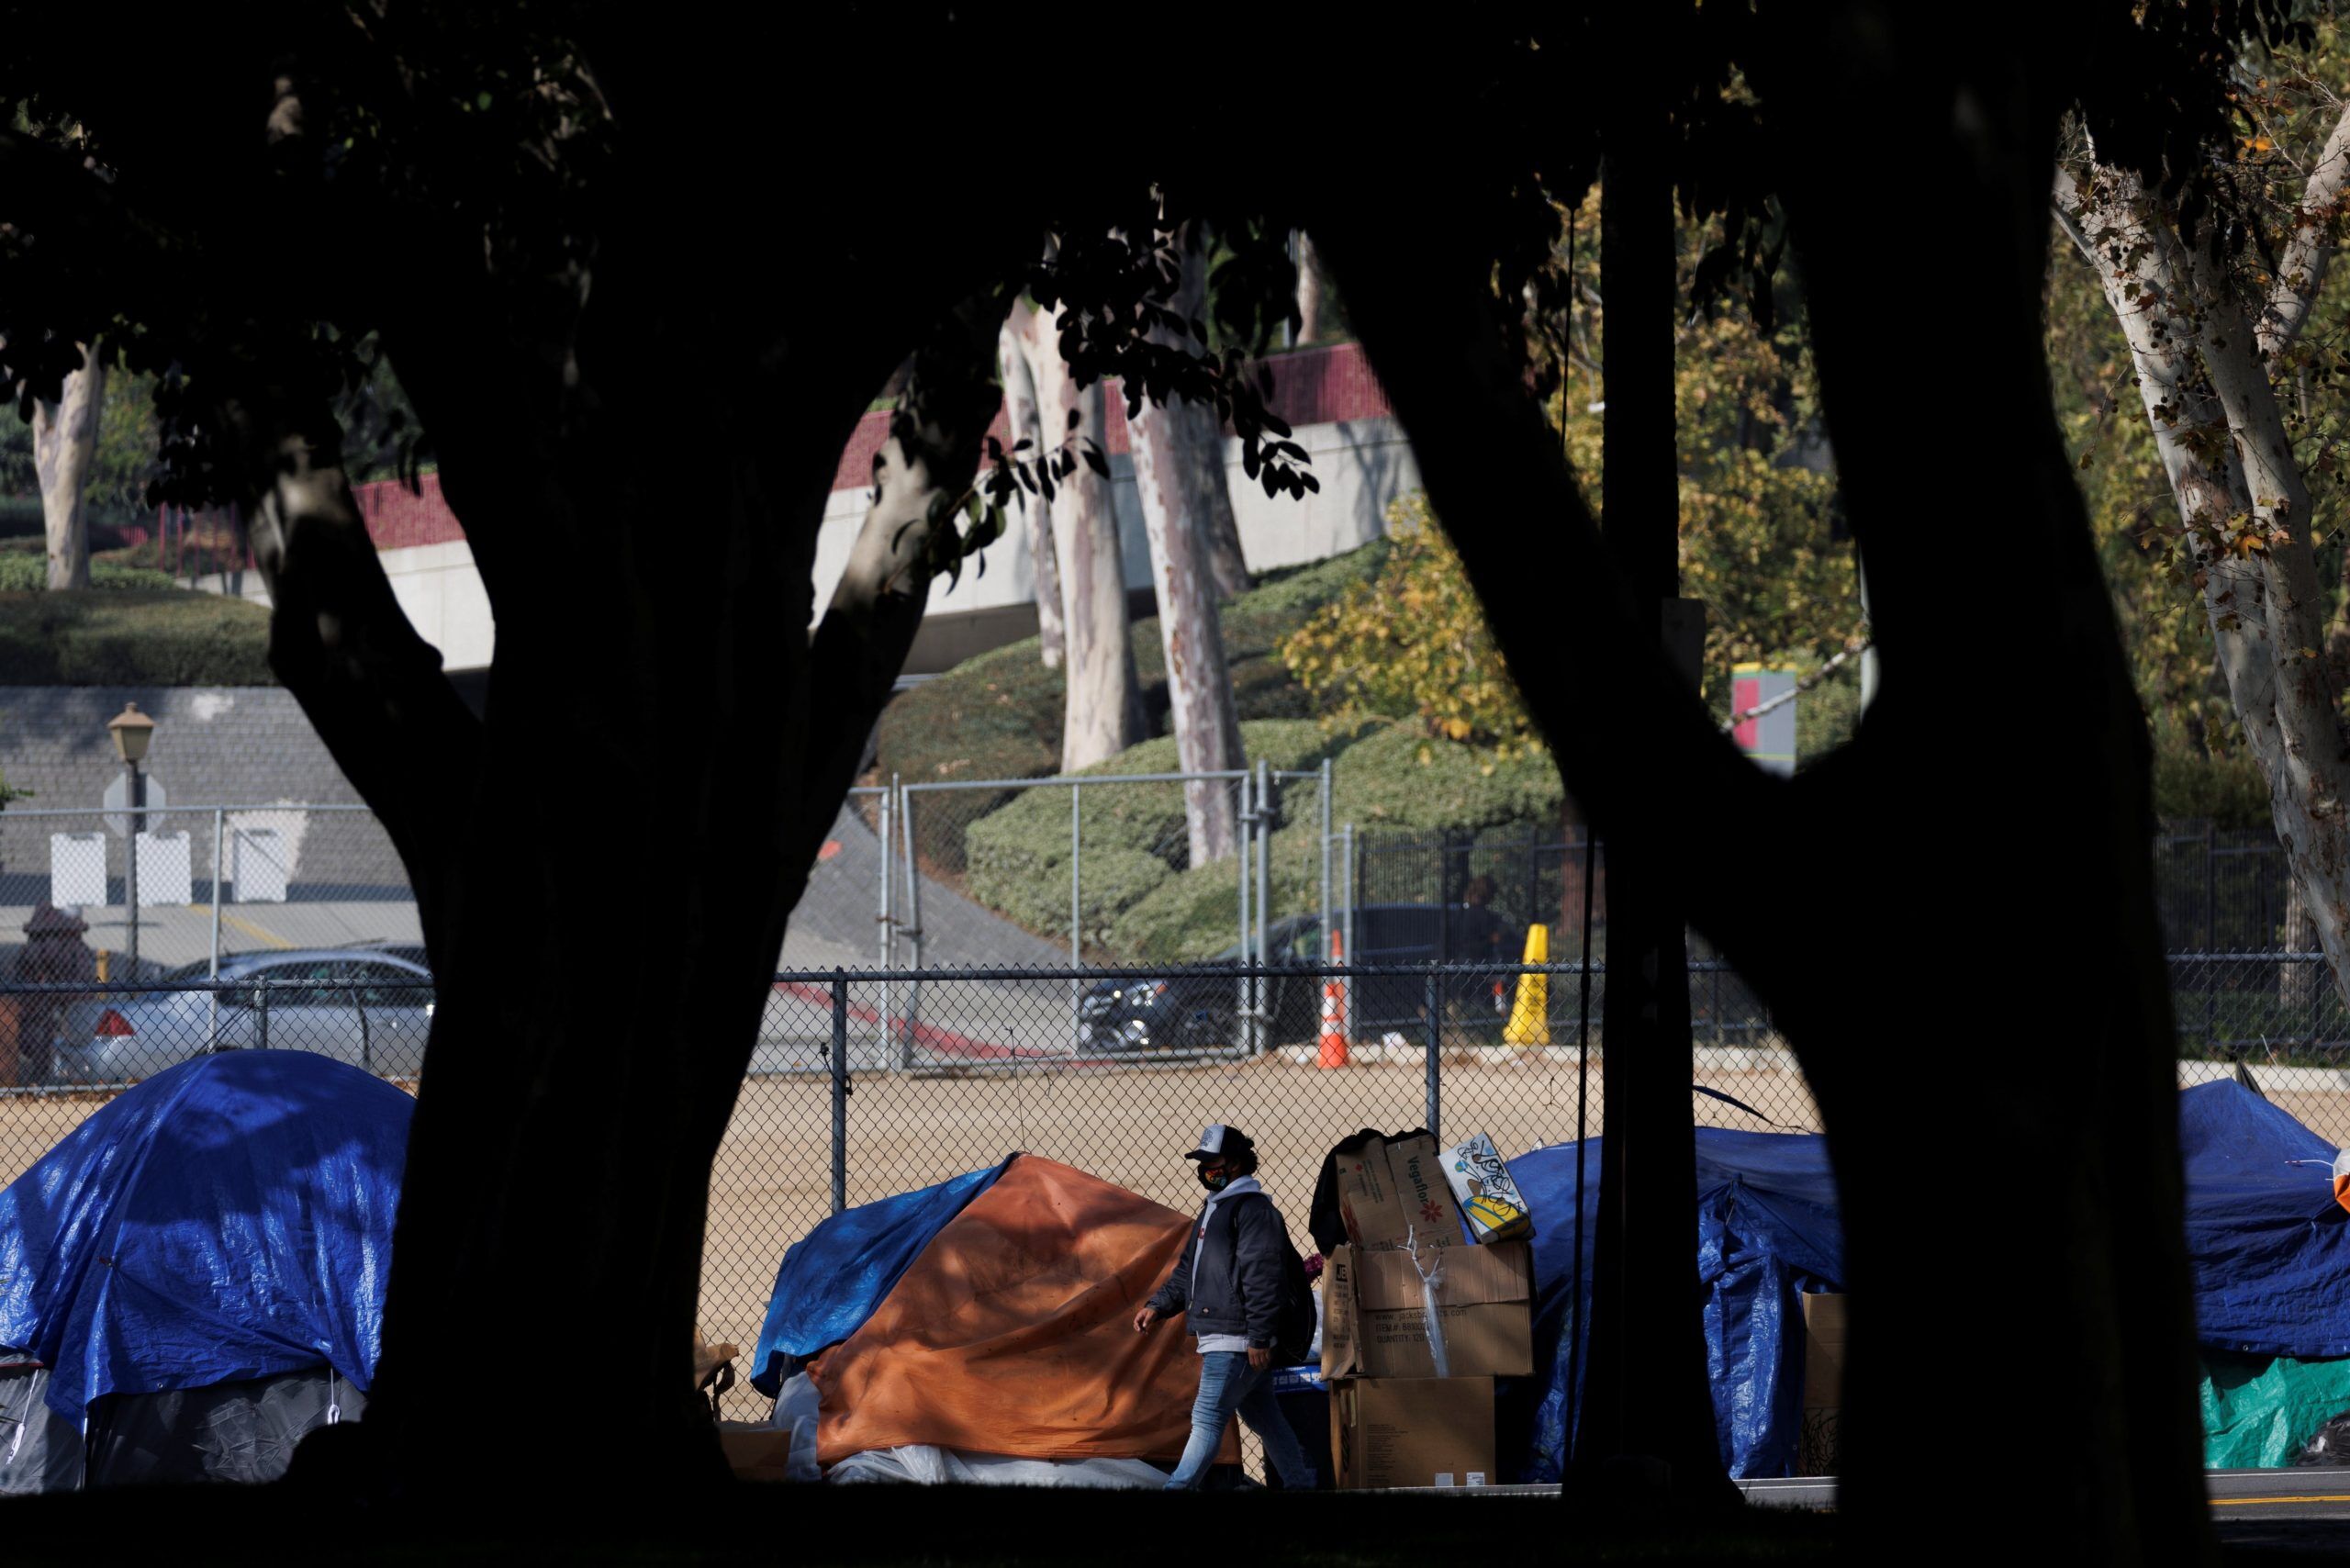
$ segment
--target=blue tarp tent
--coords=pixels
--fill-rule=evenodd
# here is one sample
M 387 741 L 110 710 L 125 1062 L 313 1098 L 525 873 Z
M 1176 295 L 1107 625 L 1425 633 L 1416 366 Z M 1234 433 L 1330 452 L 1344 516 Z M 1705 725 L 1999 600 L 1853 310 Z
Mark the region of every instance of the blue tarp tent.
M 2186 1090 L 2178 1101 L 2188 1241 L 2199 1341 L 2207 1355 L 2205 1406 L 2211 1428 L 2214 1451 L 2253 1452 L 2239 1440 L 2247 1425 L 2267 1433 L 2260 1462 L 2277 1463 L 2299 1443 L 2271 1432 L 2284 1406 L 2239 1385 L 2285 1381 L 2300 1389 L 2324 1371 L 2244 1361 L 2244 1356 L 2322 1361 L 2350 1356 L 2350 1217 L 2333 1200 L 2330 1170 L 2335 1148 L 2253 1091 L 2230 1079 Z M 1697 1128 L 1697 1269 L 1707 1294 L 1705 1328 L 1721 1454 L 1736 1477 L 1792 1473 L 1799 1420 L 1803 1352 L 1799 1293 L 1841 1289 L 1841 1252 L 1834 1189 L 1823 1137 Z M 1566 1446 L 1568 1339 L 1574 1222 L 1575 1145 L 1560 1145 L 1512 1159 L 1511 1169 L 1537 1216 L 1535 1361 L 1541 1373 L 1505 1403 L 1504 1466 L 1522 1480 L 1558 1480 Z M 1588 1302 L 1603 1138 L 1590 1139 L 1584 1172 L 1583 1299 Z M 2300 1435 L 2331 1393 L 2288 1422 Z
M 763 1328 L 752 1359 L 751 1384 L 770 1398 L 778 1396 L 783 1381 L 827 1347 L 845 1339 L 866 1322 L 936 1233 L 997 1181 L 1013 1157 L 999 1165 L 835 1214 L 787 1250 L 779 1267 Z
M 391 1238 L 412 1105 L 408 1095 L 356 1068 L 298 1050 L 212 1054 L 169 1070 L 109 1101 L 0 1194 L 0 1341 L 48 1365 L 46 1405 L 79 1428 L 91 1403 L 104 1396 L 182 1390 L 326 1366 L 364 1391 L 375 1370 Z
M 1793 1472 L 1800 1420 L 1802 1333 L 1798 1293 L 1841 1289 L 1841 1236 L 1824 1139 L 1813 1135 L 1780 1135 L 1701 1127 L 1697 1130 L 1698 1271 L 1707 1294 L 1705 1331 L 1722 1458 L 1734 1476 L 1772 1476 Z M 1504 1450 L 1504 1467 L 1521 1481 L 1558 1481 L 1566 1450 L 1568 1327 L 1584 1316 L 1570 1312 L 1577 1145 L 1561 1145 L 1513 1158 L 1509 1167 L 1539 1223 L 1534 1243 L 1536 1380 L 1505 1402 L 1505 1443 L 1514 1427 L 1518 1447 Z M 1583 1298 L 1588 1302 L 1597 1225 L 1602 1137 L 1584 1146 Z
M 2283 1111 L 2235 1081 L 2223 1080 L 2188 1090 L 2180 1097 L 2180 1138 L 2187 1182 L 2187 1238 L 2193 1267 L 2199 1342 L 2210 1350 L 2311 1359 L 2350 1357 L 2350 1216 L 2333 1201 L 2330 1169 L 2336 1148 Z

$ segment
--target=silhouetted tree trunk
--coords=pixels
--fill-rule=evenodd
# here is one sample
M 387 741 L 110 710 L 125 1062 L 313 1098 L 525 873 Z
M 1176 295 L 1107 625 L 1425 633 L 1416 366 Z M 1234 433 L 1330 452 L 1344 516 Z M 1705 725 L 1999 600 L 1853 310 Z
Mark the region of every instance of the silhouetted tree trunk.
M 1139 695 L 1132 653 L 1123 561 L 1110 482 L 1080 460 L 1057 486 L 1052 507 L 1063 593 L 1066 647 L 1062 771 L 1072 772 L 1107 760 L 1141 739 Z M 1100 380 L 1079 388 L 1056 348 L 1035 362 L 1038 402 L 1048 439 L 1056 444 L 1071 436 L 1106 450 L 1104 389 Z
M 1237 712 L 1215 607 L 1204 500 L 1207 491 L 1225 492 L 1221 440 L 1197 443 L 1201 414 L 1211 435 L 1215 422 L 1212 410 L 1181 401 L 1165 408 L 1147 404 L 1129 420 L 1134 469 L 1150 554 L 1167 675 L 1171 724 L 1181 772 L 1224 772 L 1244 767 Z M 1187 782 L 1185 791 L 1190 862 L 1193 867 L 1230 857 L 1236 849 L 1236 793 L 1225 780 Z M 1204 258 L 1196 243 L 1186 242 L 1182 280 L 1170 307 L 1187 320 L 1203 311 L 1205 292 Z M 1156 334 L 1163 342 L 1174 340 L 1162 330 Z
M 1451 239 L 1460 201 L 1439 177 L 1330 182 L 1312 219 L 1323 258 L 1411 440 L 1427 485 L 1572 792 L 1619 852 L 1623 827 L 1657 823 L 1647 861 L 1787 1030 L 1823 1115 L 1839 1182 L 1852 1316 L 1839 1512 L 1855 1561 L 1914 1551 L 1915 1397 L 1889 1370 L 1933 1348 L 1935 1451 L 1985 1457 L 2011 1447 L 2013 1380 L 2027 1368 L 2039 1419 L 2067 1439 L 2040 1469 L 2036 1538 L 2055 1553 L 2123 1563 L 2208 1557 L 2168 990 L 2152 889 L 2150 745 L 2049 394 L 2041 316 L 2056 128 L 2084 44 L 2060 12 L 2029 54 L 1948 9 L 1848 2 L 1746 62 L 1771 120 L 1845 502 L 1868 554 L 1883 688 L 1854 745 L 1789 780 L 1748 767 L 1665 662 L 1645 611 L 1616 583 L 1570 472 L 1494 325 L 1490 259 Z M 2064 954 L 2063 983 L 2035 996 L 2040 1034 L 2065 1046 L 1965 1101 L 1972 1142 L 1964 1204 L 1921 1210 L 1934 1179 L 1919 1108 L 1950 1104 L 1951 1064 L 1979 1049 L 1982 1019 L 1969 1009 L 1917 1007 L 1915 955 L 1962 950 L 1994 927 L 2021 950 Z M 1922 309 L 1937 341 L 1966 346 L 1938 362 L 1936 398 L 1967 415 L 1975 483 L 1920 486 L 1903 403 L 1885 394 L 1915 373 L 1916 339 L 1886 327 Z M 2015 743 L 1985 767 L 1957 766 L 1946 746 L 1936 673 L 1961 646 L 1986 689 L 2032 692 Z M 2031 563 L 2036 637 L 1982 640 L 1982 586 L 1953 567 L 1953 544 L 1979 532 L 1983 495 L 1998 495 L 2002 553 Z M 1933 1544 L 1952 1559 L 1991 1560 L 2009 1549 L 2013 1514 L 1987 1507 L 1939 1514 Z M 1997 1246 L 2007 1277 L 2035 1282 L 2029 1313 L 1986 1310 L 1980 1292 L 1952 1289 L 1953 1259 Z M 1879 211 L 1853 190 L 1932 192 L 1932 240 L 1889 262 Z M 1935 862 L 1930 888 L 1909 845 L 1921 824 L 1959 820 L 2002 853 Z M 1706 823 L 1746 823 L 1739 857 L 1724 857 Z M 2018 900 L 2019 867 L 2065 896 Z
M 1002 330 L 999 351 L 1007 430 L 1005 443 L 1008 450 L 1024 439 L 1032 443 L 1022 456 L 1034 462 L 1048 445 L 1039 416 L 1034 364 L 1037 353 L 1058 352 L 1042 330 L 1049 325 L 1049 316 L 1022 301 L 1014 303 Z M 1032 495 L 1024 490 L 1019 504 L 1024 513 L 1032 568 L 1034 599 L 1037 610 L 1041 661 L 1047 669 L 1063 666 L 1065 641 L 1063 595 L 1052 516 L 1052 502 L 1040 493 Z
M 85 493 L 94 459 L 106 379 L 105 365 L 84 350 L 84 368 L 66 375 L 60 402 L 35 401 L 32 425 L 36 473 L 40 486 L 47 546 L 46 586 L 52 590 L 85 589 L 90 585 L 90 558 Z
M 1713 1431 L 1696 1262 L 1687 1237 L 1695 1188 L 1685 913 L 1651 846 L 1675 828 L 1657 797 L 1635 796 L 1612 866 L 1607 982 L 1603 998 L 1604 1078 L 1608 1114 L 1602 1156 L 1590 1340 L 1572 1458 L 1588 1496 L 1607 1497 L 1636 1484 L 1607 1463 L 1625 1454 L 1663 1460 L 1671 1494 L 1692 1501 L 1734 1501 Z M 1653 646 L 1663 647 L 1679 590 L 1678 485 L 1673 327 L 1678 309 L 1673 195 L 1661 157 L 1667 132 L 1662 99 L 1633 88 L 1613 106 L 1606 129 L 1602 214 L 1602 291 L 1609 304 L 1603 498 L 1606 545 Z

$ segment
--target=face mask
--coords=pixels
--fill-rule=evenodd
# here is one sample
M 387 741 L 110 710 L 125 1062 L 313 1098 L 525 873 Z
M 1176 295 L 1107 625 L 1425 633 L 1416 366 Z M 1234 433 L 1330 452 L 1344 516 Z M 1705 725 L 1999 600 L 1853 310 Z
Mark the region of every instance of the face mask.
M 1202 1168 L 1198 1172 L 1199 1184 L 1211 1193 L 1222 1192 L 1231 1180 L 1228 1172 L 1222 1170 L 1211 1171 Z

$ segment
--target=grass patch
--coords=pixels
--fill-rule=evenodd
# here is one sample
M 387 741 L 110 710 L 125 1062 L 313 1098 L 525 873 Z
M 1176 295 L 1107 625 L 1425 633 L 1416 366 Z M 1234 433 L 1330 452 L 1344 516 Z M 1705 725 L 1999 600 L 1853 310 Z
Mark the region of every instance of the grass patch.
M 269 611 L 261 606 L 220 596 L 165 588 L 109 587 L 76 593 L 0 591 L 0 685 L 276 685 L 266 658 Z

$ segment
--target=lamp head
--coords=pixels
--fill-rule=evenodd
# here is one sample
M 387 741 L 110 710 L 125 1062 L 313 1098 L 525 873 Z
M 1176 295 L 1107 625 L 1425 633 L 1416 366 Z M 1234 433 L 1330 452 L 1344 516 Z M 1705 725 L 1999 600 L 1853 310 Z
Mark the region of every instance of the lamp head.
M 108 727 L 119 755 L 125 762 L 135 766 L 142 761 L 147 754 L 156 722 L 140 711 L 136 704 L 127 702 L 122 713 L 109 722 Z

